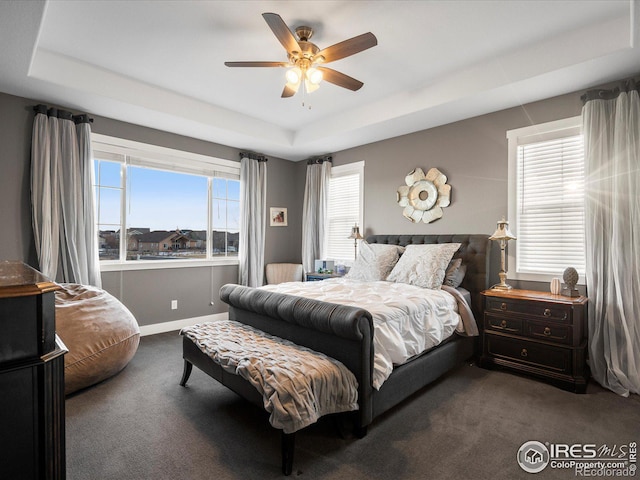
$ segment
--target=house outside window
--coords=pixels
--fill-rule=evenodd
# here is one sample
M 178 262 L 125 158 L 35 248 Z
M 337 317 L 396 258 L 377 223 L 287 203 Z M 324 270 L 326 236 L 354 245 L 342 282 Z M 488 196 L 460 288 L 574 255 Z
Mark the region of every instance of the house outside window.
M 508 243 L 508 277 L 518 280 L 549 282 L 554 277 L 561 277 L 566 267 L 574 267 L 580 275 L 580 282 L 584 282 L 585 264 L 584 191 L 585 191 L 583 138 L 581 132 L 581 116 L 508 131 L 509 159 L 509 205 L 508 218 L 511 230 L 518 239 Z
M 325 245 L 325 255 L 327 259 L 350 264 L 355 260 L 354 240 L 348 238 L 354 225 L 362 226 L 363 216 L 363 198 L 364 160 L 342 166 L 332 167 L 329 188 L 327 211 L 327 219 Z
M 220 263 L 237 263 L 240 216 L 239 197 L 240 163 L 96 134 L 92 134 L 95 175 L 95 189 L 101 270 L 113 270 L 135 268 L 155 268 L 150 264 L 178 266 L 191 266 Z

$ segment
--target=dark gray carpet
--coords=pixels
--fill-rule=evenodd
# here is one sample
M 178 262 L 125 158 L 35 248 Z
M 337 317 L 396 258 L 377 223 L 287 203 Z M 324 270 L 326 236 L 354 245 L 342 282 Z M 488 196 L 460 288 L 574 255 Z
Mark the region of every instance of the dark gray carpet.
M 412 397 L 374 422 L 365 438 L 341 437 L 336 419 L 327 418 L 298 433 L 292 478 L 323 479 L 532 479 L 568 479 L 574 477 L 574 471 L 546 469 L 537 475 L 524 473 L 516 462 L 517 450 L 527 440 L 556 443 L 589 443 L 614 445 L 640 441 L 640 400 L 638 396 L 623 398 L 591 382 L 586 395 L 576 395 L 536 381 L 506 373 L 483 370 L 475 366 L 464 365 Z M 66 404 L 67 478 L 71 480 L 140 480 L 255 479 L 284 478 L 280 472 L 280 434 L 269 426 L 266 413 L 244 401 L 195 368 L 186 389 L 178 385 L 182 374 L 181 339 L 176 331 L 142 338 L 138 352 L 126 369 L 114 378 L 67 398 Z

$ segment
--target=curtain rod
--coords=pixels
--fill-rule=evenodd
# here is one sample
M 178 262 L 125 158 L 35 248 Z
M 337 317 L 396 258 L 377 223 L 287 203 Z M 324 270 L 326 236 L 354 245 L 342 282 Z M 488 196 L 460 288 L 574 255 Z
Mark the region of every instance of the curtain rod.
M 618 82 L 619 85 L 611 89 L 596 89 L 590 90 L 583 94 L 580 98 L 584 104 L 589 101 L 598 99 L 609 100 L 616 98 L 623 92 L 627 93 L 634 90 L 640 91 L 640 82 L 633 79 L 622 80 Z
M 247 158 L 261 162 L 267 162 L 268 158 L 264 155 L 251 152 L 244 152 L 240 151 L 239 154 L 240 158 Z
M 332 162 L 332 155 L 324 155 L 322 156 L 318 156 L 307 159 L 307 165 L 320 164 L 324 163 L 325 162 Z
M 74 115 L 70 112 L 66 110 L 61 109 L 54 107 L 48 107 L 43 104 L 38 104 L 33 107 L 33 110 L 37 113 L 46 114 L 44 115 L 53 116 L 59 118 L 73 120 L 77 123 L 93 123 L 94 119 L 89 117 L 88 114 L 82 114 Z

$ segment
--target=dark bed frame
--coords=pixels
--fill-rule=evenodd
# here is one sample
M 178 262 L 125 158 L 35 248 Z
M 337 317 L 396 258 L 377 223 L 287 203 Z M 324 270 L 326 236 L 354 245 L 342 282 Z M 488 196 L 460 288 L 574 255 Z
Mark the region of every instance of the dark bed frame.
M 359 409 L 356 413 L 356 434 L 360 437 L 366 435 L 367 427 L 377 417 L 450 370 L 472 357 L 476 351 L 477 337 L 464 337 L 459 335 L 396 368 L 378 391 L 372 387 L 373 357 L 373 326 L 371 314 L 364 309 L 340 305 L 242 286 L 229 284 L 221 287 L 220 299 L 229 305 L 229 319 L 252 326 L 268 333 L 321 352 L 340 361 L 353 372 L 358 382 L 358 399 Z M 492 245 L 487 235 L 454 234 L 450 235 L 373 235 L 366 238 L 366 242 L 398 245 L 448 243 L 462 243 L 455 257 L 462 257 L 467 270 L 461 286 L 471 293 L 472 309 L 479 323 L 481 318 L 481 291 L 489 287 Z M 194 365 L 241 396 L 262 408 L 263 399 L 256 389 L 240 376 L 227 373 L 187 338 L 183 337 L 184 370 L 181 385 L 185 386 Z M 282 469 L 286 476 L 292 472 L 294 434 L 282 434 Z

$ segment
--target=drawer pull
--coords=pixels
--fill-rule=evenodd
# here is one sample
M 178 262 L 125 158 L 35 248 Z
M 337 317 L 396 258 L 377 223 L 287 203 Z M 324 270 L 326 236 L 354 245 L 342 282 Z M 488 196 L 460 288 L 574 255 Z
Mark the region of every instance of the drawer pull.
M 546 336 L 550 336 L 551 334 L 551 329 L 549 327 L 545 327 L 543 333 Z
M 502 320 L 501 324 L 499 325 L 503 328 L 506 328 L 507 326 L 507 322 L 506 320 Z
M 506 311 L 507 309 L 507 304 L 503 302 L 502 304 L 501 302 L 501 307 L 500 305 L 501 310 Z
M 528 355 L 527 349 L 525 348 L 523 348 L 521 352 L 521 356 L 523 357 L 527 357 Z
M 543 313 L 544 316 L 546 317 L 550 317 L 551 315 L 551 310 L 549 309 L 545 309 Z

